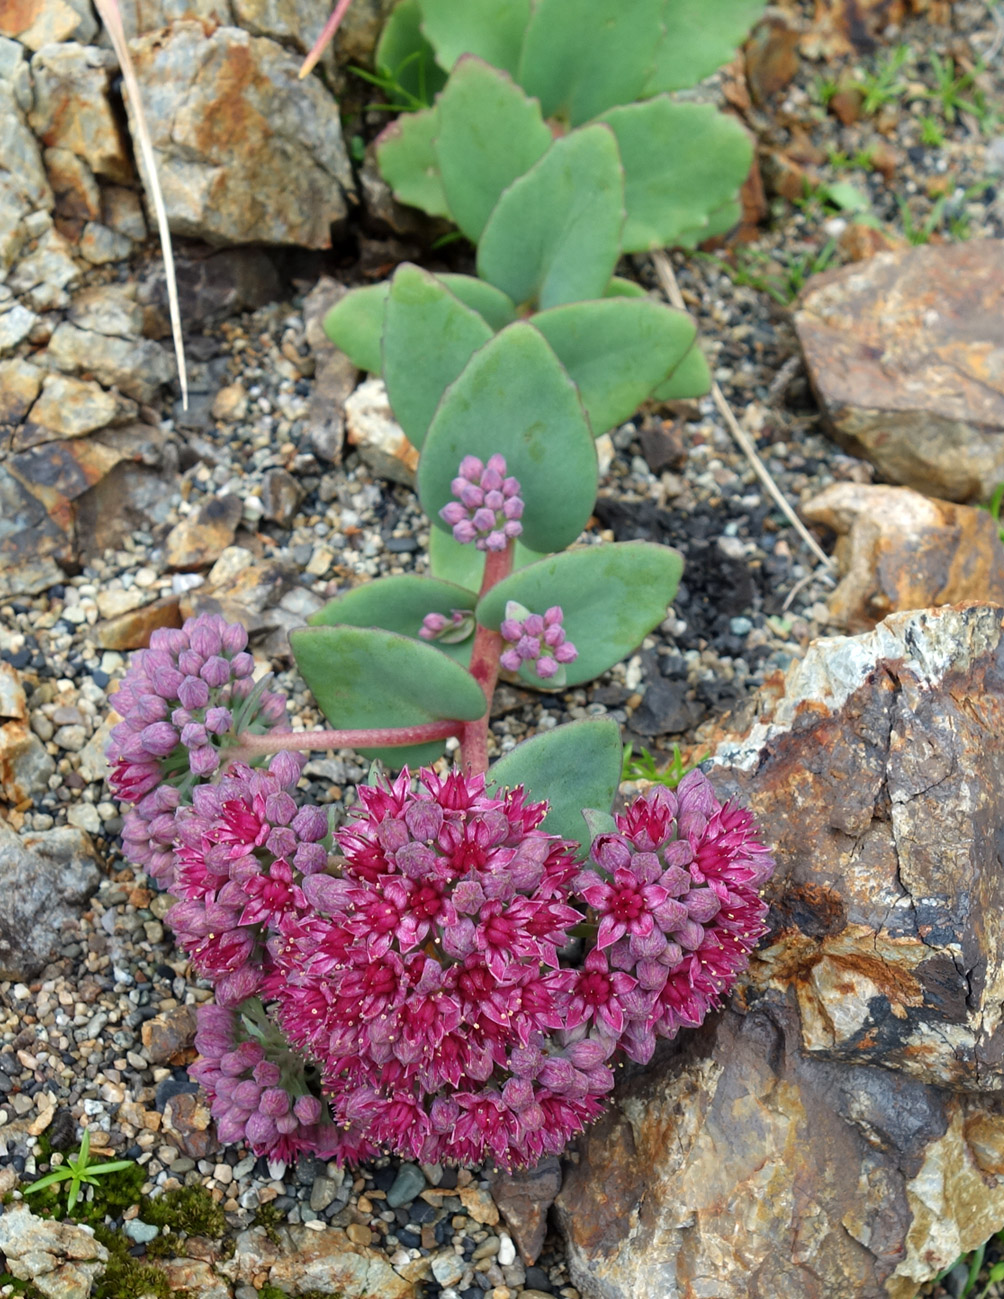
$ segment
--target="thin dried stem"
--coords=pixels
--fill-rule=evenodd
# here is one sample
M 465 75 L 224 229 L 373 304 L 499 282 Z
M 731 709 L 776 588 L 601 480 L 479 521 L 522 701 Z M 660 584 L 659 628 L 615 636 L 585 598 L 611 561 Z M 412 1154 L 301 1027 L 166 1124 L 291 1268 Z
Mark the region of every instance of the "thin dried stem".
M 117 0 L 94 0 L 95 6 L 107 30 L 120 66 L 128 99 L 133 111 L 137 136 L 145 170 L 145 179 L 156 216 L 164 263 L 173 341 L 184 410 L 188 408 L 188 384 L 172 246 L 167 216 L 155 162 L 152 143 L 144 112 L 139 85 L 129 51 Z
M 304 79 L 311 72 L 321 58 L 325 49 L 335 34 L 352 1 L 350 0 L 339 0 L 320 34 L 305 59 L 298 73 L 298 79 Z
M 803 541 L 822 564 L 828 569 L 834 568 L 833 560 L 825 553 L 800 520 L 763 463 L 752 441 L 738 423 L 718 384 L 713 379 L 711 391 L 712 398 L 735 441 L 748 459 L 758 477 Z M 657 250 L 652 253 L 652 259 L 659 282 L 667 298 L 673 307 L 682 311 L 686 309 L 669 257 L 663 250 Z

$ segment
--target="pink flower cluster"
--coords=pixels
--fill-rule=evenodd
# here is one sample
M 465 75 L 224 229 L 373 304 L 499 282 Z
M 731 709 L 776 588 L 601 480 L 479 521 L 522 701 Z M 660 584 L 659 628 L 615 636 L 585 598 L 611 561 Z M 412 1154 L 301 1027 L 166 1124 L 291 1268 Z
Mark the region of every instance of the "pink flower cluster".
M 109 782 L 117 798 L 133 805 L 124 818 L 123 852 L 165 887 L 171 884 L 176 810 L 188 802 L 195 784 L 209 780 L 220 766 L 222 750 L 243 731 L 287 730 L 285 697 L 268 691 L 265 682 L 253 683 L 254 661 L 246 650 L 247 632 L 239 624 L 228 624 L 221 616 L 205 614 L 188 620 L 182 629 L 157 629 L 151 635 L 150 648 L 136 653 L 115 697 L 115 707 L 124 719 L 113 728 L 107 754 L 111 770 Z
M 174 892 L 181 900 L 166 914 L 180 944 L 186 949 L 199 973 L 214 980 L 216 1000 L 225 1007 L 238 1004 L 256 993 L 274 966 L 269 949 L 269 937 L 278 931 L 280 921 L 289 922 L 309 910 L 301 885 L 303 879 L 326 869 L 329 855 L 323 843 L 329 831 L 328 817 L 319 807 L 299 807 L 290 792 L 299 778 L 302 762 L 298 755 L 280 753 L 271 758 L 267 772 L 236 764 L 214 785 L 199 785 L 193 792 L 193 805 L 177 813 Z
M 466 455 L 460 464 L 458 476 L 451 482 L 451 490 L 458 499 L 440 509 L 440 517 L 451 526 L 455 540 L 463 544 L 474 542 L 478 550 L 504 551 L 509 541 L 522 534 L 521 519 L 524 507 L 520 494 L 520 484 L 516 478 L 506 475 L 506 460 L 497 452 L 485 464 L 476 456 Z

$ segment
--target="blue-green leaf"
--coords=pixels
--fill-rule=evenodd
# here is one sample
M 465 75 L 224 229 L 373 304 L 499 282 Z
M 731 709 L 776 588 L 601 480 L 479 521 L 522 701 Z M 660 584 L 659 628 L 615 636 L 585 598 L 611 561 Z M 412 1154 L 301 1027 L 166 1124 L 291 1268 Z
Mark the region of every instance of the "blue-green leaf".
M 377 140 L 376 151 L 380 171 L 399 201 L 421 209 L 434 216 L 450 216 L 431 142 L 438 129 L 437 111 L 434 107 L 419 112 L 403 114 L 386 127 Z
M 530 0 L 421 0 L 423 15 L 423 29 L 436 51 L 439 63 L 449 71 L 464 53 L 474 54 L 494 66 L 515 75 L 523 38 L 530 14 Z
M 386 304 L 389 292 L 389 282 L 354 289 L 347 293 L 332 307 L 324 318 L 323 327 L 328 338 L 348 356 L 361 369 L 379 374 L 381 369 L 381 340 Z

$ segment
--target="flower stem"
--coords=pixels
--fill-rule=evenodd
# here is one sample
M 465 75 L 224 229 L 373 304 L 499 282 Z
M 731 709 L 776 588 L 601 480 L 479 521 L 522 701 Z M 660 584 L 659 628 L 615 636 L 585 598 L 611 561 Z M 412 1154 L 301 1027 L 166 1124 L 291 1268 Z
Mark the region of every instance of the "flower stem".
M 491 702 L 498 676 L 502 639 L 499 632 L 490 630 L 479 623 L 476 628 L 469 670 L 486 696 L 486 709 L 481 718 L 473 722 L 464 723 L 460 732 L 462 764 L 470 774 L 486 773 L 488 766 L 487 739 Z M 503 551 L 487 551 L 483 578 L 479 598 L 510 573 L 513 565 L 514 542 L 510 541 Z
M 348 730 L 327 730 L 257 734 L 245 732 L 238 737 L 238 744 L 226 752 L 226 760 L 228 764 L 282 751 L 314 751 L 347 748 L 387 747 L 408 745 L 443 739 L 460 734 L 464 724 L 457 721 L 445 720 L 411 726 Z

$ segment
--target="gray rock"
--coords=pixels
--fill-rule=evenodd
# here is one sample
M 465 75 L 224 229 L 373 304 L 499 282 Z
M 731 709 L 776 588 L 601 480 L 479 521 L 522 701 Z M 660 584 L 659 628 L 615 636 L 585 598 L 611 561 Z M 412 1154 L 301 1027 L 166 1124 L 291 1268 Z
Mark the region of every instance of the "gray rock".
M 108 1256 L 107 1251 L 94 1237 L 93 1229 L 74 1223 L 36 1217 L 24 1203 L 15 1203 L 5 1207 L 0 1219 L 0 1251 L 6 1259 L 7 1268 L 14 1277 L 31 1282 L 49 1299 L 87 1299 L 93 1282 L 103 1274 Z
M 573 1282 L 588 1299 L 691 1299 L 702 1292 L 698 1278 L 713 1277 L 715 1299 L 746 1299 L 751 1293 L 861 1299 L 913 1299 L 920 1284 L 986 1238 L 1004 1218 L 1004 1021 L 1002 1017 L 1004 872 L 998 846 L 1004 815 L 1004 689 L 999 669 L 1004 643 L 1000 606 L 965 605 L 891 616 L 866 636 L 820 640 L 788 674 L 782 692 L 760 697 L 760 716 L 748 733 L 720 745 L 711 776 L 721 797 L 736 796 L 753 810 L 779 864 L 765 891 L 771 928 L 723 1014 L 661 1046 L 649 1069 L 628 1068 L 610 1113 L 579 1141 L 579 1163 L 567 1165 L 556 1209 L 567 1240 Z
M 24 980 L 34 977 L 43 967 L 59 944 L 62 926 L 75 920 L 100 881 L 99 860 L 89 836 L 81 830 L 66 827 L 19 836 L 0 820 L 0 978 Z
M 45 46 L 34 55 L 31 64 L 35 95 L 29 122 L 35 134 L 48 147 L 66 148 L 84 160 L 95 175 L 119 182 L 128 182 L 133 174 L 128 144 L 111 104 L 109 94 L 111 78 L 117 69 L 113 54 L 95 47 L 68 42 L 64 44 Z
M 102 265 L 127 259 L 131 255 L 133 248 L 132 241 L 126 236 L 100 223 L 91 221 L 84 227 L 78 247 L 81 256 L 94 265 Z
M 273 41 L 223 26 L 208 36 L 200 23 L 179 21 L 168 34 L 141 38 L 130 43 L 155 148 L 162 188 L 173 232 L 222 243 L 260 242 L 329 248 L 332 224 L 344 220 L 355 184 L 342 139 L 338 105 L 316 78 L 297 79 L 299 60 Z
M 975 240 L 961 243 L 923 246 L 882 254 L 811 279 L 803 294 L 795 322 L 811 382 L 837 439 L 856 454 L 873 461 L 884 479 L 949 501 L 986 501 L 1004 474 L 1004 240 Z
M 0 363 L 0 423 L 17 424 L 25 417 L 39 393 L 45 373 L 40 367 L 20 358 L 14 358 Z
M 65 320 L 55 330 L 50 340 L 47 355 L 57 368 L 68 373 L 88 371 L 106 386 L 115 386 L 141 403 L 152 401 L 160 386 L 173 377 L 174 367 L 169 355 L 159 343 L 149 339 L 135 340 L 108 336 L 79 328 Z
M 46 170 L 55 198 L 56 211 L 59 215 L 74 221 L 88 221 L 99 217 L 101 213 L 101 193 L 93 173 L 85 161 L 68 149 L 55 147 L 45 149 L 43 157 Z
M 104 225 L 136 242 L 141 242 L 146 239 L 148 232 L 141 196 L 136 190 L 108 184 L 103 190 L 101 196 L 101 209 Z
M 8 278 L 7 283 L 15 293 L 24 293 L 40 285 L 70 288 L 80 277 L 80 269 L 71 254 L 71 244 L 53 228 L 48 230 L 38 241 L 34 251 L 20 259 Z
M 123 1225 L 123 1232 L 136 1243 L 146 1243 L 156 1238 L 159 1233 L 159 1228 L 155 1225 L 147 1223 L 138 1217 L 127 1221 Z
M 311 1209 L 316 1213 L 322 1213 L 335 1199 L 342 1184 L 342 1180 L 325 1175 L 319 1175 L 312 1184 L 309 1204 Z
M 387 1202 L 389 1207 L 395 1209 L 411 1203 L 427 1186 L 427 1180 L 420 1168 L 413 1164 L 405 1163 L 400 1168 L 387 1194 Z
M 126 415 L 134 413 L 135 407 L 91 381 L 84 381 L 58 374 L 49 374 L 44 381 L 42 394 L 31 409 L 29 421 L 15 436 L 14 450 L 40 442 L 52 440 L 53 436 L 76 437 L 104 427 Z
M 0 660 L 0 720 L 23 720 L 27 715 L 26 695 L 17 671 L 11 664 Z
M 227 25 L 233 22 L 233 14 L 229 0 L 117 0 L 125 33 L 128 40 L 172 25 L 183 19 L 200 19 L 213 26 Z
M 303 495 L 302 489 L 293 477 L 283 469 L 272 469 L 265 473 L 262 484 L 262 504 L 265 518 L 286 528 L 291 524 Z
M 76 294 L 69 312 L 69 320 L 80 329 L 92 331 L 108 336 L 125 338 L 139 336 L 143 330 L 143 312 L 132 287 L 123 285 L 100 285 L 89 287 Z
M 281 282 L 272 259 L 265 250 L 258 248 L 234 248 L 214 250 L 206 248 L 202 254 L 177 255 L 175 264 L 180 310 L 188 330 L 211 327 L 238 313 L 255 309 L 281 296 Z M 169 337 L 170 331 L 166 282 L 159 258 L 150 275 L 139 285 L 138 300 L 144 309 L 144 333 L 149 337 Z
M 11 351 L 30 334 L 38 318 L 36 314 L 17 302 L 8 305 L 6 310 L 0 310 L 0 354 Z

